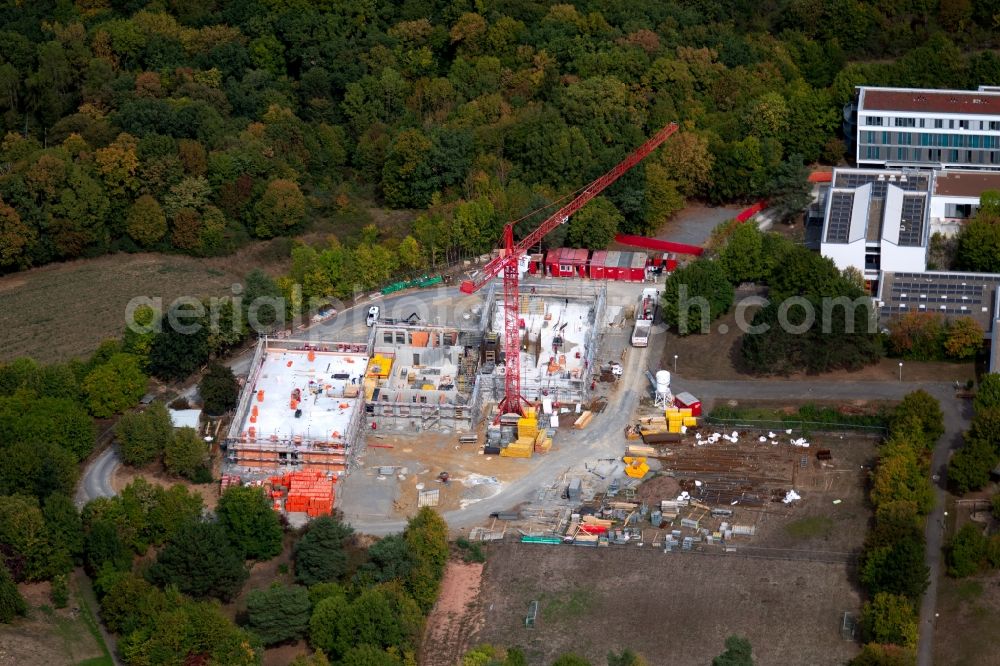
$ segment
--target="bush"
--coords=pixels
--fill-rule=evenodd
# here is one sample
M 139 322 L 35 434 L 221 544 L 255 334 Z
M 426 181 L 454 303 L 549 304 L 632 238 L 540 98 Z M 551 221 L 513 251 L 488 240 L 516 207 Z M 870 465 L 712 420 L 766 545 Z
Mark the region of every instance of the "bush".
M 51 584 L 50 597 L 55 608 L 64 608 L 68 605 L 69 593 L 66 574 L 60 574 L 53 577 Z
M 864 646 L 861 653 L 850 662 L 850 666 L 915 666 L 916 658 L 914 650 L 895 645 L 884 645 L 869 643 Z
M 27 605 L 20 593 L 7 567 L 0 558 L 0 623 L 10 623 L 16 616 L 23 616 L 27 614 Z
M 987 550 L 989 543 L 979 527 L 972 523 L 966 523 L 955 535 L 950 541 L 946 548 L 947 571 L 950 576 L 960 578 L 975 574 L 983 567 L 987 559 Z
M 728 637 L 725 641 L 726 650 L 721 654 L 713 659 L 712 666 L 753 666 L 752 651 L 752 646 L 746 638 L 734 635 Z

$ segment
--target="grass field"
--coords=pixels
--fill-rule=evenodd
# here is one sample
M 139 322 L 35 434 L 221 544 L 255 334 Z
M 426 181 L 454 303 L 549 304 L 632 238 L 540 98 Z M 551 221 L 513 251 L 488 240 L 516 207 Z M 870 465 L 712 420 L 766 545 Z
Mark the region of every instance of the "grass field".
M 934 663 L 938 665 L 955 666 L 986 666 L 995 664 L 1000 650 L 1000 574 L 993 572 L 960 581 L 943 576 L 940 586 L 934 644 Z
M 54 609 L 51 604 L 48 583 L 19 586 L 29 606 L 28 617 L 17 620 L 12 625 L 0 625 L 0 664 L 15 664 L 19 666 L 111 666 L 112 662 L 98 628 L 92 607 L 93 599 L 79 589 L 76 577 L 71 577 L 69 603 L 65 609 Z
M 123 332 L 126 305 L 136 296 L 161 297 L 165 305 L 182 294 L 197 297 L 229 294 L 232 284 L 239 281 L 254 266 L 249 262 L 239 262 L 233 257 L 222 259 L 198 259 L 190 257 L 147 254 L 120 254 L 51 265 L 0 278 L 0 327 L 3 343 L 0 347 L 0 362 L 21 356 L 30 356 L 42 362 L 61 361 L 88 355 L 105 339 L 118 336 Z
M 841 637 L 838 626 L 844 611 L 859 613 L 860 596 L 852 584 L 849 564 L 694 554 L 665 554 L 654 548 L 621 547 L 597 549 L 508 543 L 491 547 L 475 609 L 481 618 L 468 624 L 481 627 L 469 639 L 471 645 L 486 643 L 523 649 L 530 665 L 550 664 L 557 655 L 571 651 L 601 664 L 609 651 L 629 648 L 645 656 L 650 664 L 692 665 L 710 663 L 724 648 L 725 637 L 734 634 L 746 636 L 752 643 L 755 663 L 759 666 L 796 664 L 825 665 L 843 664 L 857 653 L 858 645 Z M 525 615 L 532 600 L 540 602 L 535 629 L 525 629 Z

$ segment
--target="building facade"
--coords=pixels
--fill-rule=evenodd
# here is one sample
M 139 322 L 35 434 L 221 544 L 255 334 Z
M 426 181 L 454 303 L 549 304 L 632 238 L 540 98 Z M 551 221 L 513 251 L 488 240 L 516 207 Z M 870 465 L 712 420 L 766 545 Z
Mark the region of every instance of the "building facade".
M 857 98 L 844 108 L 844 129 L 858 167 L 913 167 L 955 169 L 1000 170 L 1000 91 L 983 86 L 977 91 L 910 89 L 861 86 L 857 88 Z

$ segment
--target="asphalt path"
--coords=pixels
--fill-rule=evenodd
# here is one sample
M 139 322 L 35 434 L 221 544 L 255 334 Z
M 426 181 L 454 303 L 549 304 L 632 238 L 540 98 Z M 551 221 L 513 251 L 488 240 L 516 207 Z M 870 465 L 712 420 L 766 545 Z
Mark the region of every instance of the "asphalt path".
M 100 497 L 112 497 L 116 494 L 111 483 L 112 475 L 120 463 L 117 446 L 110 446 L 95 457 L 85 469 L 78 485 L 75 496 L 75 502 L 79 508 L 91 500 Z
M 919 616 L 919 638 L 917 654 L 917 666 L 932 666 L 934 633 L 937 614 L 937 601 L 946 523 L 945 518 L 946 501 L 947 465 L 952 452 L 962 445 L 962 434 L 972 417 L 971 401 L 958 398 L 950 387 L 937 385 L 926 389 L 940 401 L 944 417 L 945 432 L 939 440 L 932 454 L 931 471 L 934 480 L 935 506 L 927 521 L 925 528 L 926 547 L 925 562 L 929 570 L 929 584 L 921 601 Z

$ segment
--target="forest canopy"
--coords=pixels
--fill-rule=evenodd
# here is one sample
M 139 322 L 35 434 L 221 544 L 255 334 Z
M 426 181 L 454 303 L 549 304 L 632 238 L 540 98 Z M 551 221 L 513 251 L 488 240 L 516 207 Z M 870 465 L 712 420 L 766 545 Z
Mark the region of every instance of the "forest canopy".
M 771 3 L 639 0 L 626 3 L 471 0 L 321 1 L 292 0 L 190 1 L 98 0 L 7 2 L 0 9 L 0 272 L 113 251 L 157 250 L 209 255 L 226 253 L 251 239 L 293 235 L 342 209 L 352 200 L 425 211 L 389 243 L 393 258 L 379 265 L 415 269 L 454 253 L 475 254 L 493 247 L 503 223 L 555 200 L 601 174 L 666 122 L 677 120 L 683 129 L 671 142 L 605 192 L 611 209 L 591 216 L 596 231 L 577 228 L 569 241 L 554 234 L 552 244 L 607 237 L 609 230 L 648 232 L 696 196 L 716 203 L 766 196 L 792 161 L 837 161 L 843 156 L 839 111 L 857 84 L 961 87 L 1000 83 L 1000 59 L 989 49 L 996 2 L 937 3 L 782 0 Z M 316 291 L 335 290 L 336 256 L 330 256 Z M 372 243 L 350 238 L 367 254 Z

